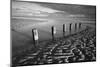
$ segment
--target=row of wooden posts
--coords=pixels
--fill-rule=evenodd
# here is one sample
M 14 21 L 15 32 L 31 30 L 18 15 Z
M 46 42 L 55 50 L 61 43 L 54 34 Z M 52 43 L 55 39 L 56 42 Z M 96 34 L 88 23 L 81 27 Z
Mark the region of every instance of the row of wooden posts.
M 33 35 L 33 43 L 34 43 L 34 45 L 36 47 L 37 44 L 38 44 L 38 39 L 39 39 L 39 36 L 38 36 L 38 30 L 36 28 L 32 29 L 32 35 Z M 56 27 L 54 26 L 51 27 L 51 35 L 52 35 L 52 40 L 55 40 L 55 34 L 56 34 Z M 82 23 L 75 23 L 74 26 L 76 28 L 74 29 L 76 31 L 79 28 L 79 29 L 81 29 Z M 65 37 L 65 35 L 67 30 L 66 24 L 63 24 L 63 37 Z M 71 30 L 72 30 L 72 23 L 69 24 L 69 33 L 71 34 Z M 78 25 L 78 28 L 77 28 L 77 25 Z M 79 24 L 79 25 L 78 24 Z

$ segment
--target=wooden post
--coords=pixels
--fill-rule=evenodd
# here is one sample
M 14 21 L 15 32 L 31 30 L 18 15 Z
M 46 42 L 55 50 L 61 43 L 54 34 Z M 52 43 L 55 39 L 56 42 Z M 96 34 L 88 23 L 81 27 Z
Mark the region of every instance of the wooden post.
M 75 32 L 77 29 L 77 23 L 75 23 Z
M 69 33 L 71 33 L 71 29 L 72 23 L 70 23 L 69 26 Z
M 52 36 L 52 40 L 56 39 L 55 38 L 56 31 L 56 27 L 52 26 L 51 28 Z
M 38 37 L 39 39 L 38 35 L 38 31 L 35 27 L 34 29 L 32 29 L 33 40 L 34 46 L 35 48 L 38 44 Z
M 79 29 L 81 29 L 81 27 L 82 23 L 79 23 Z
M 63 37 L 65 37 L 66 29 L 66 24 L 63 24 Z

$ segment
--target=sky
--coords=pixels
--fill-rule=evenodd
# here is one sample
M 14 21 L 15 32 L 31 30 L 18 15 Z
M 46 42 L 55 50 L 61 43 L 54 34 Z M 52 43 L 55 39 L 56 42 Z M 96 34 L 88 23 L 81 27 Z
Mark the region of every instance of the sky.
M 15 18 L 16 17 L 17 18 L 32 19 L 33 19 L 33 16 L 36 20 L 37 17 L 44 18 L 44 17 L 47 18 L 51 17 L 52 18 L 59 18 L 66 17 L 64 18 L 69 17 L 89 17 L 93 19 L 95 19 L 96 9 L 96 7 L 94 6 L 85 5 L 83 6 L 84 5 L 79 5 L 65 4 L 50 3 L 45 3 L 41 2 L 43 3 L 37 2 L 27 2 L 23 1 L 25 2 L 20 1 L 16 0 L 18 1 L 12 1 L 12 17 Z
M 21 15 L 33 16 L 31 15 L 38 16 L 47 16 L 47 14 L 52 13 L 60 12 L 64 12 L 65 11 L 56 10 L 51 8 L 40 6 L 42 5 L 34 3 L 22 2 L 12 2 L 12 15 L 18 15 L 16 14 Z

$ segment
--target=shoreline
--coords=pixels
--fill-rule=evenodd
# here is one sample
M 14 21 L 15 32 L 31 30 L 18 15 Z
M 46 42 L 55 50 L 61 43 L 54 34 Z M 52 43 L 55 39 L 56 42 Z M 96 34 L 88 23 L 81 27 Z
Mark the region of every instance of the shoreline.
M 61 43 L 59 41 L 64 41 L 67 42 L 67 40 L 71 40 L 71 38 L 74 38 L 75 37 L 75 38 L 79 38 L 83 36 L 80 36 L 80 34 L 85 34 L 85 35 L 88 35 L 85 32 L 86 31 L 90 33 L 91 32 L 91 29 L 93 33 L 91 33 L 92 35 L 94 32 L 93 31 L 95 31 L 95 29 L 94 28 L 88 27 L 85 30 L 82 30 L 83 31 L 77 32 L 77 33 L 71 35 L 69 35 L 64 38 L 62 36 L 61 38 L 57 38 L 55 41 L 53 41 L 52 40 L 50 41 L 50 40 L 48 40 L 44 42 L 44 41 L 38 43 L 42 43 L 40 45 L 42 45 L 42 46 L 38 46 L 38 48 L 31 48 L 32 49 L 26 50 L 26 52 L 23 52 L 22 56 L 21 54 L 18 54 L 18 56 L 12 57 L 12 62 L 13 62 L 13 64 L 15 64 L 16 67 L 16 64 L 18 64 L 19 61 L 20 61 L 23 57 L 30 55 L 30 54 L 34 54 L 37 53 L 37 51 L 41 51 L 38 53 L 38 55 L 36 55 L 36 57 L 34 59 L 37 59 L 37 58 L 42 56 L 42 54 L 45 51 L 45 49 L 47 49 L 47 47 L 51 45 L 52 46 L 54 44 L 55 47 L 50 50 L 53 50 L 52 53 L 54 53 L 54 51 L 56 51 L 56 48 L 59 48 L 59 46 L 61 46 L 61 44 L 56 45 L 57 43 Z M 76 46 L 72 44 L 70 46 Z M 32 61 L 35 62 L 36 60 Z M 42 44 L 44 44 L 43 46 Z M 93 30 L 92 29 L 93 29 Z M 89 31 L 90 31 L 90 32 Z M 34 55 L 33 55 L 34 56 Z M 20 64 L 19 64 L 20 65 Z
M 29 50 L 30 51 L 30 49 L 35 49 L 32 51 L 35 52 L 35 50 L 39 50 L 37 48 L 33 48 L 35 47 L 31 45 L 31 46 L 28 47 L 28 49 L 21 51 L 18 53 L 18 50 L 16 54 L 16 55 L 11 56 L 14 57 L 24 55 L 24 53 L 27 54 Z M 50 43 L 51 42 L 52 43 L 53 42 L 52 39 L 48 39 L 48 40 L 39 41 L 39 45 L 36 47 L 41 48 L 42 48 L 46 46 L 46 45 L 43 44 L 46 43 Z M 68 40 L 68 38 L 78 34 L 90 28 L 90 27 L 87 28 L 81 31 L 77 32 L 76 33 L 65 36 L 65 38 L 67 38 Z M 61 40 L 64 38 L 62 37 L 58 37 L 54 40 L 58 40 L 56 39 Z M 42 45 L 41 46 L 41 44 L 42 44 Z M 31 52 L 29 52 L 29 53 L 30 53 Z

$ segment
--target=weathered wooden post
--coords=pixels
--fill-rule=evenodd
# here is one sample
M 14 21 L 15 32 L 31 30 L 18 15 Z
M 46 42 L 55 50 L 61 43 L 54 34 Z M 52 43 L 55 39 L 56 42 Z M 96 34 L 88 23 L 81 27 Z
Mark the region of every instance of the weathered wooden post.
M 69 26 L 69 33 L 71 33 L 71 29 L 72 23 L 70 23 Z
M 75 23 L 75 32 L 77 29 L 77 23 Z
M 66 29 L 66 24 L 63 24 L 63 37 L 65 37 Z
M 81 27 L 82 23 L 79 23 L 79 29 L 81 29 Z
M 33 40 L 34 46 L 35 48 L 38 44 L 38 39 L 39 39 L 38 35 L 38 31 L 35 27 L 34 29 L 32 29 Z
M 56 31 L 56 27 L 52 26 L 51 28 L 52 36 L 52 40 L 56 39 L 55 38 Z

